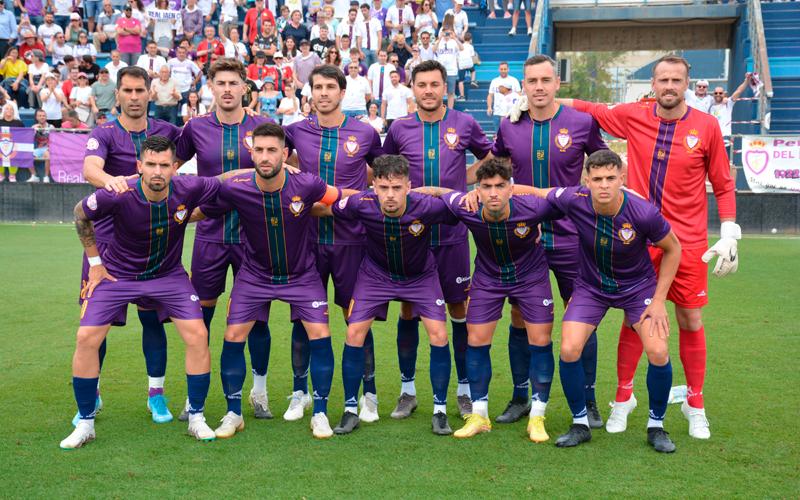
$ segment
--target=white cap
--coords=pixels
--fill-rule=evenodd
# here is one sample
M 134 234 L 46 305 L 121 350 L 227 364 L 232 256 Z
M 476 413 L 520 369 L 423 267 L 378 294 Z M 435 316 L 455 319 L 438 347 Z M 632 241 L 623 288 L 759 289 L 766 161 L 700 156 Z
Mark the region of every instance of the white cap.
M 464 4 L 464 0 L 455 0 L 455 3 L 461 5 L 463 5 Z
M 703 85 L 707 87 L 709 86 L 709 82 L 707 80 L 703 79 L 699 80 L 698 80 L 695 85 Z
M 273 60 L 275 58 L 284 58 L 284 56 L 281 51 L 276 51 L 273 56 Z
M 73 20 L 80 20 L 82 19 L 80 15 L 76 12 L 74 12 L 70 14 L 70 19 Z

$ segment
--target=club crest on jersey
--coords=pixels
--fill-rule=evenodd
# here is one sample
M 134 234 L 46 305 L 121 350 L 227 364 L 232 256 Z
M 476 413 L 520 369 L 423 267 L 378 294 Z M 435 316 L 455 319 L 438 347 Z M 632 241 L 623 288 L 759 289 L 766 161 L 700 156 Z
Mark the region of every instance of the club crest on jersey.
M 436 150 L 432 148 L 428 149 L 428 159 L 430 160 L 434 160 L 436 157 Z
M 356 136 L 350 135 L 347 139 L 343 146 L 346 153 L 348 157 L 352 157 L 359 151 L 360 147 L 357 140 Z
M 188 211 L 185 205 L 182 204 L 177 207 L 177 210 L 174 215 L 174 219 L 178 224 L 182 224 L 185 221 Z
M 299 216 L 304 208 L 304 203 L 300 196 L 293 196 L 289 205 L 290 210 L 295 217 Z
M 98 149 L 99 147 L 99 143 L 96 138 L 91 138 L 87 141 L 86 145 L 86 149 L 90 151 L 93 151 Z
M 689 151 L 693 151 L 700 143 L 699 132 L 695 129 L 691 129 L 686 136 L 684 140 L 686 146 Z
M 276 217 L 270 217 L 270 223 L 273 227 L 277 227 L 279 224 L 279 219 Z
M 664 160 L 666 156 L 666 154 L 665 150 L 661 149 L 660 148 L 657 152 L 657 159 L 660 160 Z
M 247 131 L 245 136 L 242 141 L 244 145 L 248 150 L 252 150 L 253 146 L 253 135 L 252 131 Z
M 235 159 L 235 151 L 232 149 L 227 149 L 226 152 L 226 158 L 229 160 L 231 160 Z
M 330 162 L 332 158 L 332 153 L 328 151 L 326 151 L 323 156 L 325 162 Z
M 600 245 L 604 247 L 608 246 L 609 241 L 608 238 L 604 237 L 601 237 L 600 240 Z
M 768 165 L 769 153 L 765 150 L 766 144 L 760 140 L 754 140 L 749 143 L 749 149 L 745 154 L 744 161 L 749 170 L 758 175 L 762 173 Z
M 622 226 L 618 232 L 619 237 L 625 245 L 629 244 L 635 239 L 636 235 L 635 231 L 630 223 L 623 223 Z
M 423 223 L 419 220 L 414 220 L 409 226 L 409 232 L 414 236 L 418 236 L 424 231 L 425 227 Z
M 88 197 L 87 202 L 87 207 L 93 211 L 97 209 L 97 200 L 96 195 L 97 194 L 93 193 Z
M 520 238 L 523 239 L 530 233 L 530 228 L 531 227 L 527 226 L 525 222 L 519 222 L 521 223 L 517 223 L 517 225 L 515 229 L 514 230 L 514 234 Z
M 444 138 L 445 142 L 450 149 L 454 149 L 459 142 L 459 137 L 457 133 L 455 128 L 451 127 L 445 131 Z
M 567 128 L 561 128 L 558 133 L 555 137 L 554 141 L 559 150 L 563 153 L 572 145 L 572 139 Z

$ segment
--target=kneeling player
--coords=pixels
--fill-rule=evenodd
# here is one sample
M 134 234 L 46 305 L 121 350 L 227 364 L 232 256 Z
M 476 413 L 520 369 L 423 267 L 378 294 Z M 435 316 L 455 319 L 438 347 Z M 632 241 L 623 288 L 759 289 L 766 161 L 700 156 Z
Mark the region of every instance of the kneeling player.
M 491 378 L 490 350 L 492 338 L 506 298 L 514 299 L 520 308 L 527 332 L 530 361 L 529 379 L 533 388 L 532 402 L 527 430 L 531 441 L 543 442 L 549 439 L 544 426 L 544 417 L 554 370 L 551 336 L 553 316 L 553 302 L 544 250 L 536 241 L 539 235 L 538 226 L 541 222 L 561 217 L 560 213 L 549 204 L 533 196 L 512 196 L 511 168 L 501 160 L 491 159 L 479 167 L 476 173 L 480 201 L 477 214 L 462 206 L 464 193 L 445 194 L 449 208 L 467 227 L 473 236 L 477 251 L 468 302 L 467 315 L 468 340 L 467 357 L 467 373 L 469 379 L 473 413 L 467 416 L 466 425 L 454 433 L 455 437 L 466 438 L 491 430 L 491 422 L 488 417 L 488 389 Z M 448 191 L 441 188 L 422 188 L 431 194 L 444 194 Z
M 564 213 L 574 223 L 580 240 L 581 256 L 579 274 L 573 294 L 563 318 L 560 368 L 561 382 L 573 416 L 573 424 L 569 431 L 557 439 L 556 446 L 565 447 L 576 446 L 591 439 L 584 388 L 584 372 L 580 359 L 584 344 L 610 307 L 624 309 L 626 325 L 633 328 L 641 339 L 649 361 L 647 380 L 650 414 L 647 426 L 648 442 L 656 451 L 670 453 L 675 451 L 675 446 L 662 428 L 672 379 L 672 370 L 668 350 L 669 321 L 665 306 L 666 296 L 678 268 L 681 251 L 680 243 L 659 211 L 646 200 L 622 189 L 625 177 L 619 156 L 607 149 L 590 154 L 585 166 L 586 187 L 532 189 Z M 648 240 L 664 252 L 657 278 L 649 259 Z
M 254 128 L 251 153 L 256 173 L 236 175 L 223 184 L 216 201 L 197 210 L 193 218 L 217 217 L 234 210 L 238 211 L 240 223 L 248 242 L 242 266 L 234 282 L 229 302 L 227 322 L 221 359 L 221 377 L 228 411 L 215 433 L 218 438 L 228 438 L 244 428 L 241 406 L 241 392 L 246 372 L 244 352 L 245 342 L 256 320 L 268 322 L 269 304 L 274 300 L 281 300 L 291 304 L 293 319 L 301 319 L 310 339 L 311 360 L 310 369 L 314 388 L 311 427 L 314 437 L 327 438 L 333 435 L 327 416 L 327 401 L 332 379 L 334 362 L 328 325 L 327 296 L 316 269 L 308 229 L 311 207 L 316 203 L 331 204 L 339 199 L 340 191 L 328 185 L 318 177 L 304 173 L 288 175 L 283 167 L 287 154 L 284 133 L 280 125 L 266 123 Z M 351 189 L 347 194 L 357 193 Z
M 195 207 L 214 198 L 221 184 L 217 178 L 173 177 L 176 170 L 175 145 L 163 136 L 151 136 L 142 143 L 142 160 L 137 162 L 141 179 L 128 181 L 128 190 L 118 193 L 101 189 L 84 199 L 75 207 L 76 227 L 90 263 L 89 279 L 86 287 L 73 363 L 73 386 L 80 419 L 72 433 L 59 444 L 64 449 L 78 448 L 95 438 L 94 422 L 96 389 L 99 375 L 98 351 L 114 319 L 125 314 L 128 303 L 146 300 L 157 305 L 161 319 L 171 318 L 186 345 L 186 362 L 188 397 L 190 403 L 188 432 L 200 440 L 213 440 L 215 435 L 205 422 L 203 410 L 210 379 L 210 359 L 207 336 L 197 296 L 181 263 L 184 235 L 189 216 Z M 96 244 L 93 222 L 109 216 L 113 222 L 114 236 L 100 257 Z
M 348 328 L 342 363 L 342 373 L 345 397 L 345 410 L 340 424 L 333 431 L 338 434 L 348 434 L 358 427 L 357 396 L 364 369 L 364 342 L 374 319 L 385 320 L 389 301 L 399 300 L 412 304 L 428 333 L 430 341 L 430 376 L 433 392 L 433 410 L 432 429 L 435 434 L 448 435 L 452 433 L 446 414 L 446 402 L 451 366 L 443 295 L 436 270 L 436 262 L 430 249 L 431 227 L 435 224 L 455 224 L 459 221 L 451 215 L 443 200 L 410 191 L 408 161 L 400 155 L 384 155 L 373 161 L 374 189 L 351 196 L 321 211 L 347 221 L 360 222 L 365 229 L 368 242 L 366 254 L 359 269 L 348 313 Z

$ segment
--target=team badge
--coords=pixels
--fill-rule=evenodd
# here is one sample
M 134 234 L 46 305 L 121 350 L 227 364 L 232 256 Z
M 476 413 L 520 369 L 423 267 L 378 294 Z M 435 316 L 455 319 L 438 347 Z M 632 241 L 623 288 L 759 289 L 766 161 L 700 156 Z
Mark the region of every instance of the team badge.
M 99 143 L 96 138 L 91 138 L 87 141 L 86 145 L 86 149 L 90 151 L 93 151 L 98 149 L 99 147 Z
M 177 210 L 174 215 L 174 219 L 178 224 L 182 224 L 186 218 L 188 211 L 185 205 L 182 204 L 177 207 Z
M 348 202 L 349 197 L 345 197 L 338 202 L 338 208 L 341 210 L 343 210 L 346 206 Z
M 242 141 L 245 146 L 248 150 L 252 150 L 253 146 L 253 138 L 252 131 L 247 131 L 245 136 Z
M 635 239 L 636 235 L 635 231 L 630 223 L 623 223 L 621 228 L 618 232 L 618 234 L 624 245 L 625 244 L 629 244 Z
M 659 161 L 664 160 L 666 156 L 666 152 L 662 149 L 659 149 L 657 153 L 657 158 Z
M 496 245 L 500 246 L 503 245 L 504 241 L 503 239 L 499 239 L 499 238 L 495 240 Z
M 745 153 L 744 162 L 748 169 L 758 176 L 760 174 L 766 169 L 769 158 L 769 153 L 765 150 L 766 144 L 760 140 L 755 140 L 749 143 L 749 150 Z
M 332 153 L 330 152 L 325 152 L 324 155 L 324 161 L 326 162 L 330 162 L 332 158 Z
M 348 157 L 352 157 L 359 151 L 360 147 L 357 140 L 356 136 L 350 135 L 347 139 L 343 146 L 346 153 Z
M 457 133 L 455 128 L 449 127 L 444 135 L 445 144 L 446 143 L 450 149 L 454 149 L 459 141 L 459 137 Z
M 436 150 L 432 148 L 431 148 L 429 149 L 428 150 L 428 159 L 433 160 L 436 158 Z
M 424 231 L 425 227 L 420 220 L 414 220 L 409 226 L 409 232 L 414 236 L 418 236 Z
M 519 222 L 521 223 L 517 223 L 517 227 L 514 230 L 514 234 L 520 238 L 523 239 L 530 233 L 530 227 L 525 224 L 527 223 L 523 222 Z
M 544 150 L 536 150 L 536 160 L 539 161 L 543 161 L 545 156 Z
M 304 208 L 304 203 L 300 196 L 295 196 L 291 198 L 291 202 L 289 206 L 290 210 L 296 218 L 301 213 Z
M 93 210 L 93 211 L 97 209 L 97 200 L 96 195 L 97 194 L 93 193 L 88 197 L 87 201 L 87 205 L 89 209 Z
M 558 133 L 555 137 L 554 141 L 559 150 L 563 153 L 572 145 L 572 139 L 567 128 L 561 128 Z
M 164 229 L 160 227 L 156 229 L 156 235 L 160 236 L 163 235 L 164 231 Z
M 233 160 L 235 157 L 235 151 L 232 149 L 227 149 L 226 152 L 226 156 L 228 160 Z
M 604 237 L 601 237 L 600 240 L 600 245 L 604 247 L 607 246 L 608 246 L 608 238 Z
M 686 136 L 684 140 L 686 148 L 690 151 L 692 151 L 701 143 L 698 133 L 697 129 L 691 129 Z
M 279 225 L 279 221 L 277 217 L 271 217 L 270 219 L 270 223 L 273 227 L 277 227 Z

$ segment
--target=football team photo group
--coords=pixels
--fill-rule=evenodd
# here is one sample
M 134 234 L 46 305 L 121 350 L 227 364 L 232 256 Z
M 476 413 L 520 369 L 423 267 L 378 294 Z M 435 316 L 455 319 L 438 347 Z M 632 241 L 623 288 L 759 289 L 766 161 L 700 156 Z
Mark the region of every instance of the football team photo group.
M 524 62 L 521 97 L 493 135 L 485 133 L 473 116 L 444 104 L 452 83 L 444 66 L 435 60 L 420 62 L 408 76 L 415 112 L 393 120 L 383 138 L 373 127 L 341 111 L 349 80 L 338 66 L 323 64 L 312 69 L 308 81 L 313 113 L 284 127 L 243 107 L 247 76 L 243 63 L 220 56 L 207 71 L 216 110 L 190 118 L 182 128 L 148 116 L 150 74 L 136 65 L 119 70 L 116 82 L 119 119 L 93 129 L 86 144 L 83 175 L 97 190 L 74 205 L 74 224 L 84 253 L 72 371 L 76 415 L 64 415 L 63 450 L 114 437 L 117 416 L 94 421 L 117 382 L 101 383 L 108 336 L 127 321 L 129 303 L 136 306 L 148 387 L 141 406 L 157 424 L 184 420 L 188 434 L 199 441 L 249 439 L 244 426 L 276 425 L 260 419 L 294 420 L 297 432 L 337 442 L 367 426 L 386 427 L 417 412 L 425 416 L 419 431 L 462 440 L 489 441 L 508 424 L 525 420 L 528 446 L 581 447 L 599 433 L 623 433 L 635 408 L 647 413 L 646 427 L 631 430 L 656 452 L 673 453 L 685 443 L 712 437 L 703 399 L 708 356 L 702 311 L 709 303 L 709 266 L 716 280 L 738 270 L 735 185 L 720 127 L 713 116 L 688 106 L 684 96 L 690 84 L 690 66 L 681 56 L 665 55 L 652 66 L 652 99 L 614 106 L 558 97 L 560 82 L 554 59 L 538 54 Z M 180 405 L 169 408 L 165 384 L 168 348 L 164 323 L 173 323 L 185 354 L 185 381 L 169 381 L 169 396 Z M 685 383 L 672 370 L 682 366 L 687 393 L 679 411 L 688 422 L 688 435 L 668 432 L 671 388 Z M 623 311 L 618 335 L 598 337 L 597 330 L 611 308 Z M 598 346 L 616 353 L 615 377 L 598 377 Z M 564 397 L 572 425 L 549 422 L 549 400 Z M 709 245 L 707 183 L 713 191 L 721 226 Z M 268 397 L 268 379 L 292 380 L 287 404 Z M 225 414 L 206 412 L 210 386 L 221 383 Z M 291 349 L 291 371 L 269 369 L 270 352 Z M 388 333 L 396 343 L 396 359 L 376 356 L 377 337 Z M 598 401 L 595 386 L 617 387 L 609 412 Z M 290 321 L 271 319 L 271 306 L 276 300 L 290 305 Z M 627 141 L 626 156 L 612 151 L 601 133 Z M 190 266 L 182 263 L 187 229 L 195 227 Z M 492 363 L 492 345 L 508 352 L 509 367 Z M 399 380 L 385 380 L 379 395 L 375 375 L 399 368 Z M 634 376 L 644 354 L 646 384 L 634 391 Z M 502 413 L 490 414 L 489 397 L 508 401 Z M 194 158 L 197 175 L 178 175 L 178 168 Z M 492 384 L 493 373 L 510 373 L 511 384 Z M 417 384 L 429 381 L 432 398 L 417 396 Z M 331 404 L 345 407 L 338 422 L 327 415 Z M 344 400 L 329 401 L 332 387 L 340 383 Z M 209 339 L 212 322 L 225 339 Z M 332 316 L 343 317 L 345 328 L 333 328 Z M 249 361 L 253 387 L 246 387 Z M 387 324 L 373 334 L 375 320 Z

